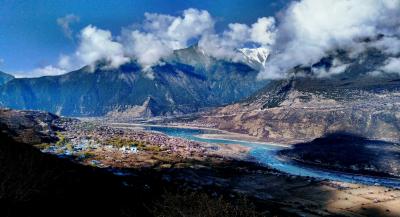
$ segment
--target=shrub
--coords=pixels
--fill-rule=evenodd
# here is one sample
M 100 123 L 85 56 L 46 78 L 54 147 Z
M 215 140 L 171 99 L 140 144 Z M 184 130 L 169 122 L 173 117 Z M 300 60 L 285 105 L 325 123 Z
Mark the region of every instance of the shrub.
M 149 146 L 142 147 L 141 150 L 156 152 L 159 152 L 163 150 L 158 146 L 154 145 L 147 145 Z

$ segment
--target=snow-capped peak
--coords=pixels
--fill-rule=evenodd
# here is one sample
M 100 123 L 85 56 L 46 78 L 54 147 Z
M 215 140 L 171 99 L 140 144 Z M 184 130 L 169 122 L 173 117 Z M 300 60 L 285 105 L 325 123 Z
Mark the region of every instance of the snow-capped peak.
M 245 63 L 254 68 L 259 70 L 265 67 L 267 60 L 268 57 L 270 53 L 270 50 L 267 48 L 261 47 L 259 48 L 243 48 L 238 50 L 243 54 L 243 55 L 245 58 Z

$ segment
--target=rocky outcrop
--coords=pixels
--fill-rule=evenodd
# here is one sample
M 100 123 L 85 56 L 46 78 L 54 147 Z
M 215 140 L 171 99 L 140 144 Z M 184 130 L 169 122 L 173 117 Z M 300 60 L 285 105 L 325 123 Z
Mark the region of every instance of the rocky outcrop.
M 8 135 L 16 141 L 23 143 L 32 144 L 36 144 L 45 143 L 57 140 L 55 133 L 56 130 L 58 130 L 55 123 L 60 119 L 59 117 L 50 113 L 45 112 L 31 111 L 20 111 L 4 109 L 0 109 L 0 129 L 2 133 Z
M 150 118 L 155 116 L 155 112 L 153 112 L 157 110 L 157 105 L 151 97 L 148 97 L 143 103 L 142 105 L 136 106 L 130 106 L 126 108 L 117 109 L 108 113 L 107 112 L 106 118 L 111 119 L 115 121 L 121 121 L 123 122 L 128 121 L 132 121 L 139 118 Z

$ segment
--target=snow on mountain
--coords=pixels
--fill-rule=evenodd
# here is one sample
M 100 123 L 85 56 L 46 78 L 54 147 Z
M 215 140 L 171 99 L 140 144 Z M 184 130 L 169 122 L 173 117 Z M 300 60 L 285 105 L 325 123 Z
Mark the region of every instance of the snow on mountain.
M 271 51 L 267 48 L 259 47 L 261 48 L 243 48 L 238 50 L 243 54 L 243 55 L 245 58 L 245 63 L 254 68 L 258 70 L 264 68 L 266 64 L 268 56 L 269 56 L 270 52 Z

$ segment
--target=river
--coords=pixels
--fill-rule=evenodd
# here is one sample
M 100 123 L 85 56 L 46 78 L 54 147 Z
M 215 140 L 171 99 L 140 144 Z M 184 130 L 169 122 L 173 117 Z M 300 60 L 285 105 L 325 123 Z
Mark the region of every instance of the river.
M 216 130 L 195 129 L 189 128 L 182 128 L 158 126 L 152 126 L 140 125 L 146 130 L 160 132 L 170 136 L 182 138 L 195 141 L 228 145 L 231 144 L 237 144 L 246 146 L 251 148 L 249 155 L 259 163 L 278 170 L 285 173 L 293 175 L 312 177 L 318 179 L 324 180 L 324 179 L 328 180 L 360 184 L 371 185 L 380 185 L 390 187 L 400 188 L 400 179 L 396 179 L 353 174 L 316 168 L 317 167 L 310 167 L 293 162 L 280 159 L 277 156 L 277 152 L 284 148 L 279 146 L 241 140 L 220 139 L 202 138 L 198 136 L 202 134 L 216 134 L 220 132 Z

